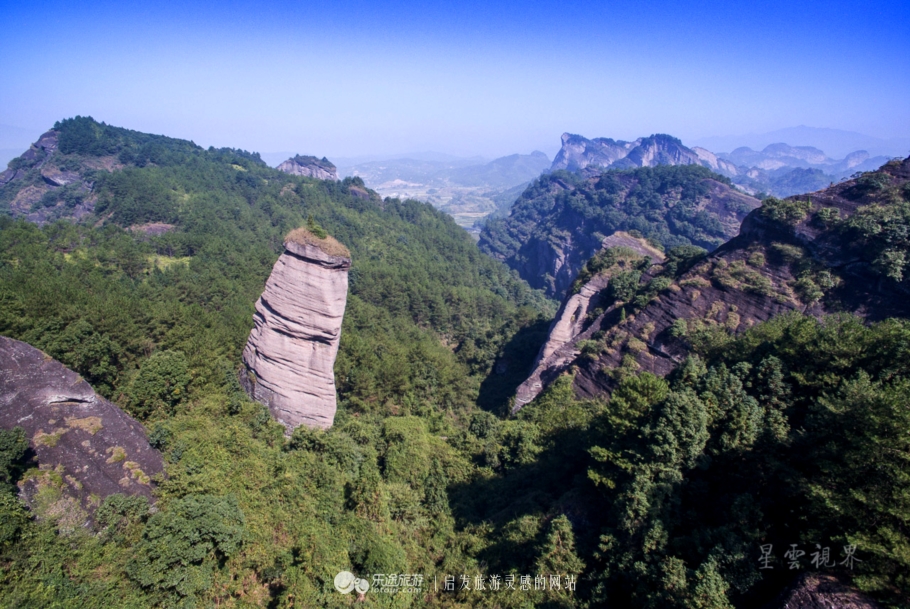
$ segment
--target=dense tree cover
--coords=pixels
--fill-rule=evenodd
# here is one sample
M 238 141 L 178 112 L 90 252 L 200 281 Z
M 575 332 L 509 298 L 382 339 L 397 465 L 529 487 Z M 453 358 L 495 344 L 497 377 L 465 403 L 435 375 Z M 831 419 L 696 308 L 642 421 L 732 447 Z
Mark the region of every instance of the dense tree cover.
M 906 269 L 910 261 L 910 185 L 905 183 L 901 186 L 895 185 L 893 179 L 886 172 L 869 172 L 859 176 L 846 195 L 861 201 L 874 200 L 873 204 L 862 207 L 845 222 L 840 223 L 840 228 L 848 233 L 848 238 L 853 238 L 859 241 L 874 254 L 874 264 L 880 273 L 897 281 L 904 281 L 906 277 Z M 828 222 L 838 224 L 836 217 L 832 216 Z
M 874 270 L 880 274 L 898 282 L 905 281 L 907 266 L 910 262 L 910 188 L 904 179 L 895 178 L 892 172 L 900 167 L 903 162 L 896 160 L 883 166 L 880 170 L 855 174 L 848 187 L 841 190 L 841 196 L 849 201 L 861 204 L 854 212 L 842 219 L 840 210 L 835 207 L 823 207 L 816 212 L 812 222 L 816 229 L 830 230 L 844 242 L 862 248 L 864 258 L 871 262 Z M 794 225 L 806 219 L 812 207 L 811 194 L 791 200 L 779 200 L 772 197 L 763 201 L 762 214 L 769 219 L 787 224 Z
M 331 580 L 339 570 L 431 573 L 445 553 L 456 564 L 472 565 L 469 551 L 443 551 L 462 542 L 448 514 L 448 485 L 469 477 L 474 465 L 443 439 L 469 424 L 482 384 L 498 399 L 488 408 L 503 408 L 516 377 L 489 373 L 499 352 L 512 353 L 517 371 L 527 366 L 537 347 L 516 355 L 509 341 L 525 344 L 528 327 L 539 335 L 553 306 L 500 264 L 487 258 L 451 219 L 426 204 L 367 196 L 361 181 L 326 182 L 278 173 L 244 151 L 202 149 L 189 142 L 131 132 L 79 118 L 59 123 L 61 162 L 84 169 L 92 159 L 115 155 L 125 168 L 93 173 L 97 215 L 80 224 L 60 222 L 41 227 L 0 217 L 0 333 L 33 344 L 82 374 L 98 390 L 147 424 L 151 441 L 168 459 L 168 478 L 160 484 L 156 513 L 124 497 L 112 496 L 98 510 L 93 529 L 59 536 L 52 520 L 32 520 L 10 491 L 28 464 L 19 436 L 12 430 L 0 437 L 3 529 L 0 551 L 0 606 L 47 606 L 48 602 L 107 607 L 112 594 L 125 606 L 278 603 L 325 607 L 351 600 L 334 591 Z M 240 354 L 252 324 L 253 306 L 290 229 L 306 225 L 326 230 L 352 249 L 350 290 L 336 369 L 340 413 L 330 433 L 301 430 L 288 442 L 263 407 L 248 400 L 236 380 Z M 174 225 L 162 235 L 143 231 L 148 221 Z
M 790 577 L 782 552 L 800 543 L 806 570 L 816 543 L 830 548 L 839 563 L 846 545 L 855 545 L 861 564 L 826 567 L 897 607 L 910 599 L 907 404 L 910 323 L 892 320 L 868 326 L 851 317 L 781 317 L 732 338 L 722 331 L 703 341 L 688 335 L 696 352 L 667 380 L 623 370 L 611 399 L 577 400 L 568 374 L 513 417 L 502 416 L 507 396 L 527 368 L 547 327 L 543 301 L 497 263 L 485 258 L 449 218 L 420 203 L 364 198 L 359 181 L 325 182 L 280 174 L 237 152 L 190 149 L 180 164 L 148 163 L 97 181 L 107 223 L 33 225 L 0 218 L 0 333 L 32 343 L 72 367 L 143 422 L 168 465 L 153 508 L 143 499 L 114 495 L 104 500 L 89 528 L 59 532 L 52 518 L 37 519 L 13 496 L 14 485 L 32 465 L 20 430 L 0 432 L 0 607 L 96 607 L 203 606 L 344 607 L 358 599 L 335 592 L 332 578 L 343 569 L 361 575 L 415 573 L 426 577 L 421 595 L 368 593 L 364 604 L 379 607 L 760 606 Z M 330 431 L 298 428 L 289 439 L 262 406 L 246 399 L 236 374 L 255 303 L 288 230 L 307 224 L 324 228 L 352 251 L 351 286 L 336 369 L 340 410 Z M 444 591 L 442 577 L 561 575 L 561 587 L 530 585 L 528 591 L 471 587 Z M 648 263 L 629 259 L 628 276 L 608 295 L 638 307 L 668 285 L 668 275 L 640 284 Z M 74 155 L 111 153 L 103 126 L 89 125 L 96 141 L 81 135 Z M 690 246 L 670 250 L 664 273 L 679 274 L 701 253 Z M 175 229 L 155 237 L 123 226 L 157 219 L 167 212 Z M 587 264 L 586 274 L 618 264 L 622 252 L 607 251 Z M 759 571 L 760 546 L 772 543 L 775 570 Z
M 820 570 L 844 577 L 889 605 L 904 606 L 910 599 L 910 501 L 910 450 L 908 405 L 910 322 L 890 320 L 869 327 L 851 316 L 833 316 L 820 321 L 792 313 L 761 325 L 691 357 L 667 381 L 647 374 L 625 376 L 609 402 L 575 400 L 568 375 L 519 412 L 518 418 L 477 436 L 474 452 L 493 465 L 494 474 L 468 482 L 455 493 L 454 513 L 465 522 L 490 522 L 480 556 L 492 566 L 526 568 L 545 544 L 547 523 L 568 516 L 577 543 L 569 562 L 585 565 L 582 578 L 593 606 L 682 607 L 757 607 L 770 600 L 793 575 L 784 554 L 796 543 L 803 554 L 799 570 Z M 523 424 L 532 440 L 522 450 L 531 457 L 503 463 L 500 456 L 510 442 L 503 426 Z M 760 570 L 761 545 L 772 544 L 773 569 Z M 812 554 L 830 548 L 830 559 L 813 567 Z M 847 545 L 857 548 L 852 570 L 845 563 Z
M 504 260 L 515 256 L 533 234 L 537 240 L 546 241 L 546 236 L 564 230 L 608 235 L 618 230 L 635 231 L 666 248 L 693 244 L 712 250 L 729 238 L 716 215 L 699 207 L 700 201 L 709 193 L 711 180 L 730 185 L 729 180 L 699 165 L 647 167 L 620 171 L 605 171 L 593 178 L 586 178 L 572 172 L 558 171 L 541 176 L 526 189 L 515 203 L 509 218 L 492 218 L 486 225 L 482 234 L 482 247 Z M 734 210 L 743 213 L 750 210 L 745 208 Z
M 807 168 L 789 168 L 772 173 L 765 188 L 779 197 L 785 197 L 819 190 L 828 186 L 836 181 L 837 177 L 824 173 L 821 169 Z

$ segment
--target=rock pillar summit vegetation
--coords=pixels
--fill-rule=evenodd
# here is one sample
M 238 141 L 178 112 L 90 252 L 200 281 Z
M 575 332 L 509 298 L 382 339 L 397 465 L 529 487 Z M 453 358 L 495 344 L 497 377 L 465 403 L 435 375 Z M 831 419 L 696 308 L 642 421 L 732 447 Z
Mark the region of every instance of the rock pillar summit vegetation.
M 243 353 L 241 383 L 252 398 L 266 405 L 277 420 L 291 430 L 301 425 L 324 428 L 331 427 L 336 410 L 336 392 L 333 369 L 339 346 L 341 328 L 346 302 L 351 258 L 347 248 L 310 220 L 307 228 L 297 228 L 286 237 L 285 250 L 276 263 L 255 308 L 254 325 Z

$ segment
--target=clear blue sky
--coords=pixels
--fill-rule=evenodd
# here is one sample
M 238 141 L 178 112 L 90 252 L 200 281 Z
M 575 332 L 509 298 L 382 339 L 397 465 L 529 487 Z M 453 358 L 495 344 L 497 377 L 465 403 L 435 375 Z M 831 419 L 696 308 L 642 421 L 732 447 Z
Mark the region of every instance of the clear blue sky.
M 662 131 L 684 138 L 768 131 L 801 124 L 858 131 L 879 137 L 910 137 L 910 2 L 794 2 L 676 1 L 518 2 L 492 0 L 461 2 L 208 2 L 189 0 L 162 7 L 153 2 L 5 2 L 0 5 L 0 56 L 4 57 L 0 97 L 0 124 L 42 131 L 61 118 L 82 114 L 119 126 L 191 139 L 200 144 L 342 156 L 427 150 L 493 156 L 542 148 L 552 155 L 562 131 L 626 139 Z

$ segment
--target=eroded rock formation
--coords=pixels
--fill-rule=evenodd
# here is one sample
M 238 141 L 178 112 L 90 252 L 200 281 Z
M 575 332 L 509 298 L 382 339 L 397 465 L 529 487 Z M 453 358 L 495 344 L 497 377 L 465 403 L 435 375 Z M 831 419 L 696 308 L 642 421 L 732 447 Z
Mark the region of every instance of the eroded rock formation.
M 562 138 L 562 147 L 552 162 L 551 170 L 566 169 L 570 171 L 578 171 L 589 166 L 618 169 L 626 169 L 634 167 L 651 167 L 657 165 L 668 165 L 703 164 L 698 154 L 685 146 L 677 139 L 669 135 L 659 134 L 629 142 L 604 138 L 597 138 L 590 140 L 578 135 L 563 133 Z
M 516 412 L 539 395 L 541 391 L 570 365 L 580 354 L 578 342 L 589 339 L 599 327 L 592 326 L 590 316 L 600 306 L 600 296 L 609 285 L 613 268 L 591 277 L 576 293 L 567 295 L 558 311 L 550 328 L 547 340 L 541 348 L 530 375 L 517 389 L 512 412 Z M 642 258 L 647 257 L 658 264 L 664 261 L 664 255 L 645 240 L 634 237 L 623 231 L 619 231 L 603 239 L 602 249 L 622 247 Z
M 143 495 L 151 499 L 153 478 L 164 471 L 161 454 L 150 446 L 144 428 L 114 404 L 96 394 L 89 384 L 76 373 L 28 344 L 0 336 L 0 429 L 24 428 L 39 468 L 19 482 L 20 493 L 39 517 L 54 518 L 63 529 L 83 526 L 104 498 L 115 493 Z
M 557 374 L 575 368 L 575 392 L 584 398 L 610 394 L 617 381 L 610 371 L 627 366 L 664 377 L 690 354 L 690 336 L 717 327 L 733 334 L 792 310 L 815 316 L 836 312 L 849 312 L 873 322 L 891 317 L 910 318 L 910 288 L 905 281 L 896 281 L 884 275 L 877 266 L 875 252 L 848 227 L 846 220 L 865 207 L 894 205 L 895 193 L 910 191 L 910 157 L 902 161 L 890 162 L 879 171 L 808 195 L 796 196 L 777 206 L 791 205 L 792 221 L 778 220 L 768 206 L 753 211 L 745 218 L 739 234 L 668 284 L 644 306 L 621 320 L 614 305 L 589 322 L 583 334 L 569 340 L 568 347 L 584 338 L 596 336 L 597 345 L 586 356 L 571 348 L 562 352 L 567 356 L 538 375 L 544 388 Z M 660 271 L 659 266 L 641 276 L 643 283 Z
M 96 200 L 94 193 L 94 181 L 88 172 L 102 167 L 84 167 L 77 171 L 69 170 L 70 165 L 62 161 L 64 156 L 59 151 L 59 135 L 57 131 L 51 130 L 44 134 L 19 157 L 10 162 L 9 167 L 0 173 L 0 188 L 9 202 L 9 213 L 15 217 L 23 217 L 27 220 L 41 225 L 59 218 L 66 218 L 78 221 L 93 212 Z M 69 192 L 69 205 L 63 194 Z M 52 201 L 45 201 L 49 196 Z
M 314 156 L 306 156 L 298 155 L 280 164 L 277 168 L 278 170 L 289 174 L 316 178 L 326 180 L 338 180 L 336 166 L 324 157 L 321 160 Z
M 329 236 L 320 240 L 304 229 L 298 229 L 290 234 L 285 243 L 286 250 L 277 261 L 256 306 L 254 325 L 243 354 L 242 384 L 252 398 L 268 406 L 273 416 L 290 430 L 302 424 L 312 427 L 328 428 L 332 425 L 336 408 L 336 395 L 333 368 L 338 349 L 348 286 L 348 272 L 351 262 L 347 249 Z
M 643 180 L 633 174 L 586 170 L 576 181 L 557 174 L 543 177 L 514 203 L 509 217 L 484 227 L 479 240 L 479 248 L 517 271 L 533 288 L 546 290 L 547 295 L 562 299 L 584 264 L 601 248 L 603 237 L 622 227 L 650 226 L 657 232 L 684 238 L 699 246 L 712 250 L 737 235 L 742 221 L 760 202 L 711 177 L 708 171 L 692 170 L 689 179 L 697 182 L 696 189 L 666 188 L 657 196 L 662 200 L 645 214 L 636 210 L 642 204 L 636 199 Z M 641 178 L 667 179 L 658 172 L 652 174 Z M 684 227 L 695 224 L 700 227 L 696 233 Z

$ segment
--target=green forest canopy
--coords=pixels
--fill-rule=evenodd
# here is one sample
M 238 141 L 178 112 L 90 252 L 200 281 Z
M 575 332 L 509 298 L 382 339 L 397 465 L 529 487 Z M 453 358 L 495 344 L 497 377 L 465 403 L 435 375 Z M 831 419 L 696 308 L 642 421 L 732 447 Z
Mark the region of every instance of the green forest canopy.
M 119 606 L 350 606 L 356 599 L 336 593 L 332 580 L 337 572 L 425 574 L 422 595 L 368 593 L 369 606 L 527 607 L 637 606 L 641 607 L 760 606 L 790 578 L 781 554 L 791 544 L 826 545 L 840 561 L 842 546 L 854 544 L 862 564 L 830 568 L 895 607 L 910 596 L 907 405 L 910 323 L 894 320 L 867 326 L 848 316 L 816 320 L 792 314 L 755 327 L 722 348 L 703 347 L 666 381 L 646 374 L 626 376 L 610 400 L 576 400 L 567 375 L 512 419 L 503 416 L 507 398 L 536 352 L 553 309 L 499 264 L 485 257 L 450 219 L 422 203 L 360 198 L 350 191 L 357 181 L 325 182 L 277 173 L 243 152 L 207 150 L 163 137 L 159 160 L 111 174 L 96 185 L 108 223 L 34 225 L 0 218 L 0 333 L 29 342 L 81 373 L 94 387 L 142 420 L 168 464 L 154 513 L 143 499 L 112 495 L 99 507 L 92 529 L 59 535 L 52 519 L 34 520 L 14 496 L 11 483 L 28 475 L 24 442 L 17 430 L 0 431 L 0 607 Z M 340 412 L 329 431 L 297 429 L 291 437 L 240 390 L 236 372 L 256 301 L 288 231 L 310 217 L 352 250 L 351 288 L 336 368 Z M 558 574 L 577 578 L 577 589 L 435 591 L 432 576 L 459 575 Z M 148 144 L 130 132 L 78 120 L 57 125 L 75 131 L 68 159 L 130 151 Z M 158 237 L 124 229 L 131 223 L 167 219 L 177 228 Z M 758 570 L 759 546 L 772 543 L 778 561 L 773 572 Z

